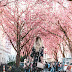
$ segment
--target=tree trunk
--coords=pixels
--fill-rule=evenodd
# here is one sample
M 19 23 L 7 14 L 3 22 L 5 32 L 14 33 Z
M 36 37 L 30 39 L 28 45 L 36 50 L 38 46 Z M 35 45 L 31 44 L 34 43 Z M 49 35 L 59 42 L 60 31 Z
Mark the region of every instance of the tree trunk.
M 19 67 L 20 61 L 20 51 L 18 51 L 16 57 L 16 67 Z

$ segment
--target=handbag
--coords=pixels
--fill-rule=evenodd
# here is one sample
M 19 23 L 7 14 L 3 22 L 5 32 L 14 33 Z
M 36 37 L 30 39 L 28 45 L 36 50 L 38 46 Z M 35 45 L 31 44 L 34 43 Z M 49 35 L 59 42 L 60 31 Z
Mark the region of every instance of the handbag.
M 37 67 L 43 69 L 44 67 L 43 63 L 39 62 L 39 57 L 38 58 Z M 39 55 L 40 57 L 40 49 L 39 51 Z
M 24 68 L 29 67 L 30 63 L 27 62 L 27 59 L 24 59 Z
M 41 62 L 37 62 L 37 67 L 43 69 L 44 67 L 44 66 Z

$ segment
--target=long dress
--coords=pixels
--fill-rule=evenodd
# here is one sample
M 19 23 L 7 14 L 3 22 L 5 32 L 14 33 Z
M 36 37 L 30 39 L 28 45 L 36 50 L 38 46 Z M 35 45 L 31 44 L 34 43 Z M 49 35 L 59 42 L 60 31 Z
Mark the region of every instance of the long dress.
M 36 50 L 33 46 L 32 51 L 32 52 L 30 56 L 34 59 L 33 61 L 32 72 L 38 72 L 39 70 L 39 72 L 43 69 L 39 68 L 37 68 L 37 63 L 38 61 L 41 62 L 41 57 L 40 59 L 41 55 L 43 58 L 43 53 L 44 47 L 40 48 L 38 52 L 36 52 Z

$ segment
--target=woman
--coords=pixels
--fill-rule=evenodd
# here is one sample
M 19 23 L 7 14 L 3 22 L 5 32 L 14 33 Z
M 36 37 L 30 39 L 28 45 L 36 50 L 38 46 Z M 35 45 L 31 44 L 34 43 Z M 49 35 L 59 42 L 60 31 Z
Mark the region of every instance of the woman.
M 40 37 L 36 37 L 36 39 L 34 45 L 32 49 L 31 58 L 32 56 L 33 60 L 32 72 L 36 72 L 34 71 L 38 72 L 39 70 L 39 72 L 43 69 L 39 68 L 37 68 L 37 62 L 39 62 L 43 63 L 43 51 L 44 49 L 41 38 Z

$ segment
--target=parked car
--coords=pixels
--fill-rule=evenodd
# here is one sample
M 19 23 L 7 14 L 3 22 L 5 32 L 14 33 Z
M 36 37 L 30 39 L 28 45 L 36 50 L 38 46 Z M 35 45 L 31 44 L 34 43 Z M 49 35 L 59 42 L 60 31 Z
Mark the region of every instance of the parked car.
M 71 62 L 70 67 L 71 72 L 72 72 L 72 64 Z
M 72 63 L 70 63 L 70 64 L 67 68 L 68 71 L 72 72 Z
M 70 60 L 71 62 L 72 58 L 63 58 L 63 64 L 62 62 L 63 66 L 63 72 L 64 70 L 65 72 L 70 64 Z

